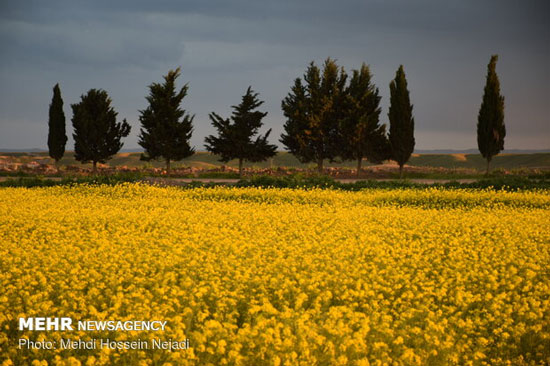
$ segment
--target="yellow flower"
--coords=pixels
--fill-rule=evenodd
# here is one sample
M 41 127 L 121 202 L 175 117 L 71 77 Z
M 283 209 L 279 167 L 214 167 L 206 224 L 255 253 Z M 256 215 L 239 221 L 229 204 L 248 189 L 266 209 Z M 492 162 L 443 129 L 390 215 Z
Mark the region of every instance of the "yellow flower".
M 169 188 L 135 184 L 111 186 L 89 186 L 0 189 L 0 348 L 4 366 L 17 363 L 36 365 L 142 365 L 252 365 L 256 364 L 291 365 L 330 364 L 355 365 L 428 364 L 435 355 L 453 364 L 524 364 L 524 351 L 509 339 L 530 339 L 530 356 L 539 358 L 550 332 L 544 325 L 550 303 L 547 270 L 550 266 L 550 196 L 547 191 L 496 191 L 429 189 L 368 190 L 356 192 L 314 189 L 199 188 L 193 189 Z M 34 351 L 14 348 L 12 335 L 19 317 L 64 316 L 77 320 L 159 320 L 168 322 L 164 332 L 46 332 L 18 331 L 18 339 L 37 341 L 104 338 L 117 342 L 138 340 L 189 340 L 190 349 L 180 351 L 111 349 Z M 495 361 L 485 355 L 505 355 Z

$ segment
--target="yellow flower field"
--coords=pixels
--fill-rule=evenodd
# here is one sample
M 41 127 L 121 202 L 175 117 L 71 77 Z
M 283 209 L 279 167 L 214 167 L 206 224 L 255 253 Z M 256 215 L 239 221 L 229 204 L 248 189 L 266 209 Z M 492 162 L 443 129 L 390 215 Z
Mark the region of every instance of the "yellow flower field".
M 427 189 L 373 190 L 358 192 L 244 188 L 184 189 L 127 184 L 115 186 L 90 186 L 0 189 L 0 364 L 9 365 L 432 365 L 550 365 L 550 195 L 547 191 L 505 192 Z M 189 339 L 191 349 L 170 352 L 165 350 L 36 350 L 18 349 L 19 338 L 39 340 L 108 338 L 113 341 L 160 338 L 178 340 Z M 19 331 L 19 317 L 69 317 L 76 320 L 167 320 L 165 332 L 111 331 Z

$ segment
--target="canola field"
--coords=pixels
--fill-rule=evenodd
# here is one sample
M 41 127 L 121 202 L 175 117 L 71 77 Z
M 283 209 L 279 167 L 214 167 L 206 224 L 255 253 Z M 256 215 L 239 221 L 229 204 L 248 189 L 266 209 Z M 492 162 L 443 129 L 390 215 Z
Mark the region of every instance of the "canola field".
M 240 188 L 184 189 L 127 184 L 112 186 L 89 186 L 0 189 L 0 365 L 255 365 L 550 365 L 550 195 L 548 191 L 507 192 L 427 189 L 344 191 Z M 75 320 L 166 320 L 166 331 L 19 331 L 18 317 L 69 317 Z M 158 339 L 189 340 L 188 350 L 60 349 L 46 350 L 18 349 L 18 339 L 45 340 L 106 338 L 115 341 Z

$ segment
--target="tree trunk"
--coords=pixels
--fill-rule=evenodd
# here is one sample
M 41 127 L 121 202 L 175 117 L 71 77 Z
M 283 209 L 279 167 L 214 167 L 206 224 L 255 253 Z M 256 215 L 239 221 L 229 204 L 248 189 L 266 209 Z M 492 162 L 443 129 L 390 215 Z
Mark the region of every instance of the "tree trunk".
M 56 170 L 56 173 L 59 174 L 60 174 L 59 161 L 58 159 L 55 159 L 54 162 Z
M 402 179 L 403 177 L 403 164 L 399 164 L 399 178 Z
M 321 174 L 323 173 L 323 158 L 319 158 L 317 162 L 317 165 L 318 173 Z
M 171 172 L 170 159 L 166 159 L 166 166 L 167 176 L 170 176 L 171 174 Z
M 360 174 L 362 162 L 362 157 L 360 157 L 359 159 L 358 157 L 357 164 L 357 171 L 356 175 L 358 179 Z
M 97 174 L 97 161 L 93 161 L 93 165 L 92 174 L 95 175 Z
M 243 160 L 241 157 L 239 160 L 239 177 L 242 178 L 243 166 Z
M 489 175 L 490 165 L 490 159 L 487 159 L 486 174 L 484 175 L 488 176 Z

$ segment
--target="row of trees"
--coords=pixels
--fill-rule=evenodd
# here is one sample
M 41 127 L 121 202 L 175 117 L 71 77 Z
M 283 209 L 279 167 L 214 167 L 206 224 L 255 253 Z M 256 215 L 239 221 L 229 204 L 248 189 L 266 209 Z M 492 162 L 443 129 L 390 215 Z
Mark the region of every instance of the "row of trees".
M 358 175 L 364 158 L 375 163 L 390 159 L 395 160 L 399 165 L 401 176 L 404 164 L 409 160 L 414 148 L 414 121 L 405 74 L 402 66 L 397 70 L 395 78 L 390 84 L 389 132 L 380 121 L 380 96 L 378 88 L 374 85 L 369 67 L 364 64 L 349 75 L 330 58 L 325 61 L 322 70 L 311 62 L 302 78 L 296 78 L 289 94 L 282 100 L 282 109 L 286 120 L 280 142 L 303 163 L 315 162 L 321 173 L 325 160 L 356 160 Z M 191 156 L 195 151 L 190 145 L 194 117 L 180 107 L 189 90 L 187 84 L 178 90 L 175 83 L 181 72 L 179 68 L 168 72 L 163 83 L 149 84 L 148 107 L 140 112 L 139 144 L 144 148 L 142 160 L 164 159 L 169 174 L 170 163 Z M 233 112 L 230 118 L 225 119 L 213 111 L 209 117 L 218 134 L 205 137 L 205 146 L 208 151 L 218 155 L 223 163 L 238 158 L 240 175 L 245 161 L 255 162 L 264 161 L 276 154 L 276 146 L 268 143 L 269 129 L 264 135 L 258 134 L 267 113 L 257 110 L 263 103 L 249 86 L 239 105 L 232 106 Z M 75 158 L 83 163 L 92 162 L 95 173 L 97 163 L 104 163 L 122 148 L 121 139 L 129 135 L 130 127 L 126 120 L 117 123 L 117 115 L 106 92 L 102 90 L 91 89 L 78 103 L 72 105 L 75 148 Z M 500 95 L 499 82 L 495 70 L 497 56 L 493 56 L 489 65 L 483 100 L 478 119 L 478 146 L 489 165 L 491 158 L 502 150 L 505 133 L 503 118 L 504 98 Z M 56 84 L 50 109 L 48 144 L 51 157 L 58 162 L 64 154 L 67 139 L 60 87 Z
M 180 75 L 180 69 L 168 71 L 163 83 L 153 83 L 149 86 L 148 105 L 146 109 L 140 111 L 139 119 L 141 124 L 139 143 L 144 149 L 141 159 L 146 161 L 163 159 L 166 163 L 167 172 L 170 173 L 171 162 L 181 160 L 194 154 L 194 149 L 190 144 L 193 128 L 193 116 L 180 107 L 188 91 L 187 83 L 177 91 L 176 80 Z M 97 163 L 104 163 L 119 151 L 122 147 L 121 139 L 129 134 L 131 128 L 125 120 L 117 122 L 117 114 L 111 105 L 111 100 L 104 90 L 90 89 L 87 94 L 81 96 L 81 102 L 71 105 L 73 113 L 72 117 L 75 159 L 84 163 L 92 162 L 94 174 L 97 170 Z M 262 161 L 276 154 L 276 146 L 267 142 L 271 129 L 264 136 L 257 133 L 263 124 L 262 120 L 268 113 L 255 110 L 264 103 L 258 99 L 258 95 L 249 87 L 238 106 L 233 106 L 234 112 L 230 119 L 224 119 L 214 112 L 210 113 L 210 119 L 218 131 L 218 136 L 209 136 L 205 139 L 207 151 L 220 155 L 220 160 L 225 162 L 239 158 L 239 172 L 242 173 L 243 161 Z M 63 157 L 67 140 L 62 100 L 59 85 L 56 83 L 49 113 L 49 125 L 48 144 L 50 156 L 57 162 Z
M 97 163 L 104 163 L 119 151 L 123 145 L 121 139 L 129 134 L 131 127 L 125 120 L 117 122 L 117 114 L 111 105 L 111 100 L 104 90 L 91 89 L 87 94 L 82 96 L 80 102 L 72 105 L 73 116 L 72 120 L 73 128 L 75 159 L 83 163 L 92 162 L 94 174 L 97 168 Z M 64 154 L 67 140 L 65 124 L 65 116 L 63 110 L 63 101 L 58 83 L 53 88 L 53 96 L 49 111 L 49 125 L 48 142 L 49 154 L 57 164 Z
M 389 159 L 395 160 L 399 165 L 401 174 L 403 166 L 408 160 L 414 148 L 414 120 L 403 66 L 399 67 L 395 79 L 390 83 L 389 136 L 385 124 L 380 124 L 381 111 L 379 89 L 372 83 L 372 75 L 368 66 L 363 64 L 359 70 L 353 70 L 349 81 L 344 69 L 338 66 L 334 60 L 326 59 L 322 72 L 312 61 L 303 77 L 295 79 L 292 89 L 282 103 L 282 109 L 287 120 L 284 126 L 285 131 L 280 140 L 290 152 L 302 162 L 317 162 L 318 171 L 322 171 L 324 160 L 334 161 L 336 159 L 357 161 L 357 174 L 364 158 L 371 162 L 379 162 Z

